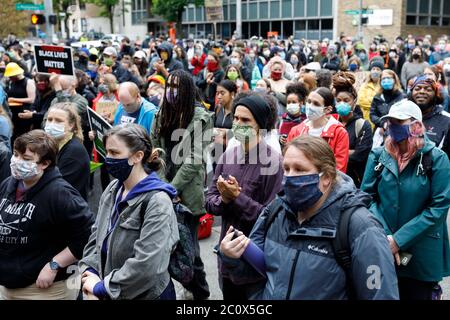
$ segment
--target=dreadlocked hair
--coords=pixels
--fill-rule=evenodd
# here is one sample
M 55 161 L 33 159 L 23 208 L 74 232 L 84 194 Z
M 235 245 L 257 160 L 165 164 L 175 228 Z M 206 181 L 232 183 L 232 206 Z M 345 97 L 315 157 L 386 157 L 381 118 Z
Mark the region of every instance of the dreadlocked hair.
M 336 96 L 341 92 L 347 92 L 351 94 L 354 98 L 356 101 L 357 97 L 357 93 L 353 85 L 355 84 L 356 80 L 356 79 L 353 73 L 349 72 L 338 71 L 332 78 L 332 84 L 335 91 L 335 96 Z
M 196 99 L 198 96 L 197 89 L 191 75 L 187 72 L 183 70 L 175 70 L 170 74 L 165 86 L 165 90 L 161 110 L 161 125 L 159 134 L 163 137 L 169 137 L 175 129 L 186 129 L 194 117 Z M 167 95 L 171 96 L 172 104 L 167 99 Z M 176 95 L 175 97 L 173 88 L 176 88 Z

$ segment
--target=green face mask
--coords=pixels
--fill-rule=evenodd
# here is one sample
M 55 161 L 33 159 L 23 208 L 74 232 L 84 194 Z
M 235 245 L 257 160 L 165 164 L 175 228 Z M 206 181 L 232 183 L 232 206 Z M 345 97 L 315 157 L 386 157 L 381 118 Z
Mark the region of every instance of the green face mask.
M 234 71 L 229 71 L 227 75 L 228 75 L 228 78 L 232 81 L 234 81 L 238 79 L 239 77 L 239 76 L 238 72 Z
M 240 125 L 233 123 L 232 130 L 234 136 L 239 142 L 243 143 L 251 141 L 252 139 L 256 137 L 256 131 L 252 126 L 248 125 Z
M 104 61 L 105 65 L 109 67 L 113 66 L 114 62 L 112 58 L 105 58 Z

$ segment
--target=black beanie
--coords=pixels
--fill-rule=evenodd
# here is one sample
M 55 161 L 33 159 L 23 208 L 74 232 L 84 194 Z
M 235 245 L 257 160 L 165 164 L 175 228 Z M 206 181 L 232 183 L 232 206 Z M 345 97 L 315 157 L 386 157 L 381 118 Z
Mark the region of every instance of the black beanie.
M 243 106 L 250 110 L 250 111 L 261 129 L 268 129 L 268 122 L 270 118 L 272 111 L 268 103 L 261 97 L 257 95 L 253 95 L 251 96 L 245 97 L 239 100 L 235 105 L 234 112 L 238 106 Z

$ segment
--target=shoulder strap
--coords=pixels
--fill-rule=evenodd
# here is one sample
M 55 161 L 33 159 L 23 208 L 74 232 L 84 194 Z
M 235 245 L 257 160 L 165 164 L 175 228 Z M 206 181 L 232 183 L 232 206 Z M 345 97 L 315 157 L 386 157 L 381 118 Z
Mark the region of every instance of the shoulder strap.
M 365 120 L 361 118 L 360 118 L 356 120 L 355 125 L 355 133 L 357 138 L 360 138 L 362 130 L 362 129 L 365 123 Z
M 151 192 L 147 193 L 142 201 L 140 208 L 140 212 L 141 224 L 142 224 L 144 220 L 145 212 L 148 206 L 148 204 L 152 196 L 158 192 L 158 190 L 153 190 L 155 191 L 149 191 Z
M 277 196 L 267 208 L 269 214 L 266 219 L 265 223 L 265 227 L 264 238 L 267 236 L 268 230 L 282 208 L 282 202 Z

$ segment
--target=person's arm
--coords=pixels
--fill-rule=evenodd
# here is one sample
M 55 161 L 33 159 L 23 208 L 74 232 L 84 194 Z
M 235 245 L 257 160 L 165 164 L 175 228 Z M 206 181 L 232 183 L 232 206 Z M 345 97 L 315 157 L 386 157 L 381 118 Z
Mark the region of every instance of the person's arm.
M 63 178 L 71 185 L 76 189 L 79 190 L 82 188 L 80 177 L 80 171 L 81 165 L 84 155 L 80 154 L 69 154 L 71 155 L 61 157 L 57 165 L 60 172 Z M 87 153 L 84 147 L 82 151 Z
M 222 197 L 217 187 L 217 181 L 222 172 L 223 168 L 224 154 L 219 159 L 215 170 L 215 174 L 213 179 L 208 189 L 205 201 L 205 208 L 207 212 L 213 215 L 220 216 L 225 214 L 227 209 L 229 208 L 229 204 L 227 204 L 222 201 Z
M 373 169 L 378 165 L 378 160 L 381 152 L 381 148 L 379 149 L 375 149 L 370 152 L 360 189 L 370 195 L 372 199 L 369 208 L 369 210 L 382 224 L 386 234 L 388 235 L 392 235 L 392 232 L 382 214 L 378 209 L 379 196 L 378 179 L 381 179 L 380 174 Z
M 361 130 L 362 131 L 359 138 L 357 136 L 357 141 L 354 149 L 349 159 L 356 162 L 364 162 L 366 161 L 372 147 L 373 141 L 372 129 L 370 124 L 366 120 Z
M 379 113 L 377 106 L 378 106 L 377 102 L 378 100 L 374 98 L 372 101 L 370 108 L 370 119 L 375 126 L 378 127 L 382 127 L 381 119 L 381 115 Z
M 337 141 L 336 146 L 334 152 L 336 160 L 336 169 L 342 171 L 340 172 L 346 173 L 349 157 L 349 139 L 348 134 L 345 128 L 341 128 L 342 130 L 337 131 L 337 138 L 336 136 Z
M 430 200 L 429 205 L 418 215 L 409 221 L 394 233 L 393 237 L 400 250 L 406 250 L 419 240 L 431 229 L 438 225 L 446 222 L 447 213 L 450 206 L 450 184 L 447 182 L 450 181 L 450 163 L 448 158 L 443 152 L 436 149 L 438 153 L 433 160 L 432 177 L 431 175 Z
M 35 100 L 36 96 L 36 89 L 35 84 L 33 80 L 28 79 L 26 87 L 27 97 L 28 98 L 18 98 L 12 97 L 7 100 L 10 102 L 14 102 L 28 104 L 33 104 Z
M 406 63 L 402 66 L 401 73 L 401 78 L 400 76 L 401 83 L 404 89 L 408 88 L 407 87 L 407 68 L 409 64 L 410 63 Z

